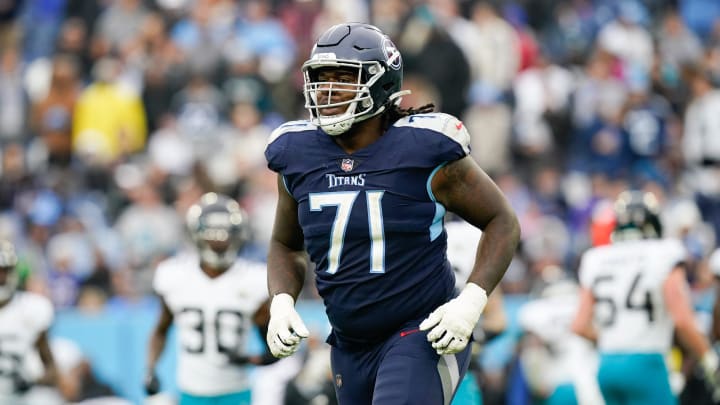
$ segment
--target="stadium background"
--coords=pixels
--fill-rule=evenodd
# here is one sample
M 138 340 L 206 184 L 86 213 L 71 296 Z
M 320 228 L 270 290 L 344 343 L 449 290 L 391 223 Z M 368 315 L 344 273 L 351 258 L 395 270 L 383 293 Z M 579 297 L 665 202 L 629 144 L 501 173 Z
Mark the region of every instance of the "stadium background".
M 14 241 L 21 255 L 25 288 L 50 296 L 58 314 L 51 335 L 76 342 L 100 379 L 122 396 L 140 402 L 146 340 L 158 308 L 150 288 L 154 264 L 186 245 L 182 220 L 185 209 L 206 190 L 220 191 L 238 199 L 252 216 L 255 240 L 245 254 L 263 259 L 274 212 L 275 178 L 265 167 L 263 152 L 268 133 L 283 120 L 305 118 L 299 69 L 317 35 L 332 24 L 347 21 L 370 21 L 389 33 L 405 57 L 405 87 L 414 91 L 402 101 L 406 107 L 433 101 L 437 109 L 460 117 L 471 132 L 474 157 L 499 184 L 515 208 L 523 229 L 521 248 L 502 283 L 511 323 L 502 338 L 480 354 L 486 403 L 521 403 L 522 390 L 513 369 L 517 328 L 512 314 L 558 270 L 573 278 L 580 252 L 607 237 L 607 206 L 619 191 L 630 186 L 654 191 L 664 203 L 667 233 L 683 238 L 691 253 L 692 271 L 689 275 L 698 314 L 708 331 L 714 292 L 706 258 L 716 247 L 715 235 L 720 231 L 720 95 L 714 87 L 720 77 L 720 2 L 713 0 L 511 0 L 494 2 L 463 0 L 0 0 L 0 237 Z M 321 335 L 325 329 L 318 300 L 309 286 L 299 305 Z M 161 364 L 163 383 L 172 390 L 173 360 L 170 350 Z

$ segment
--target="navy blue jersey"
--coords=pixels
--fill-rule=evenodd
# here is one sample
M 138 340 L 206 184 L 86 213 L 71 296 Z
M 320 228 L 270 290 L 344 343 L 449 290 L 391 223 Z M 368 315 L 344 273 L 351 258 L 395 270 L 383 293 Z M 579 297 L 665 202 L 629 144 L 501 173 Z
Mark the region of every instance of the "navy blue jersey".
M 298 215 L 306 248 L 315 265 L 317 288 L 324 301 L 333 330 L 329 341 L 333 344 L 371 343 L 382 339 L 408 322 L 425 316 L 453 296 L 454 277 L 446 257 L 446 237 L 443 225 L 444 207 L 435 200 L 430 184 L 433 174 L 443 165 L 469 154 L 469 134 L 460 121 L 446 113 L 416 114 L 399 120 L 374 143 L 352 154 L 345 153 L 329 136 L 307 121 L 288 122 L 275 130 L 265 152 L 269 167 L 282 175 L 286 188 L 298 204 Z

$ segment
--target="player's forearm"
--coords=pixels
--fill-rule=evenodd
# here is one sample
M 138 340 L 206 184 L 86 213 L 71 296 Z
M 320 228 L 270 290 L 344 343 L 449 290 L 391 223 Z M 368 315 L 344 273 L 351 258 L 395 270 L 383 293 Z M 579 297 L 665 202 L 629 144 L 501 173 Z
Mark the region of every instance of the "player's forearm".
M 287 293 L 296 299 L 303 287 L 307 268 L 307 261 L 304 252 L 291 249 L 284 245 L 276 241 L 271 241 L 268 256 L 268 290 L 271 297 L 277 294 L 283 293 Z
M 716 300 L 713 309 L 713 314 L 711 334 L 711 338 L 712 342 L 720 340 L 720 300 Z M 720 281 L 716 280 L 715 283 L 716 284 L 715 289 L 716 296 L 720 296 Z
M 155 331 L 151 337 L 149 346 L 147 362 L 147 366 L 148 370 L 154 370 L 158 360 L 163 351 L 166 344 L 166 337 L 161 333 Z
M 39 384 L 56 386 L 58 383 L 58 372 L 54 357 L 50 347 L 46 331 L 41 334 L 36 343 L 36 348 L 45 369 L 44 373 L 37 382 Z
M 698 358 L 701 358 L 710 349 L 710 345 L 705 337 L 695 325 L 692 320 L 688 320 L 681 323 L 676 324 L 676 329 L 679 340 L 686 348 Z
M 44 374 L 36 382 L 41 385 L 56 386 L 58 385 L 58 379 L 59 375 L 58 374 L 57 369 L 54 365 L 50 367 L 46 367 Z
M 503 277 L 516 251 L 520 236 L 520 228 L 516 216 L 510 210 L 495 216 L 488 224 L 484 230 L 478 248 L 474 269 L 469 277 L 468 281 L 479 285 L 489 293 L 494 289 Z
M 598 340 L 597 331 L 592 325 L 579 326 L 574 324 L 572 328 L 573 333 L 584 338 L 588 340 L 594 344 L 597 344 L 597 338 Z

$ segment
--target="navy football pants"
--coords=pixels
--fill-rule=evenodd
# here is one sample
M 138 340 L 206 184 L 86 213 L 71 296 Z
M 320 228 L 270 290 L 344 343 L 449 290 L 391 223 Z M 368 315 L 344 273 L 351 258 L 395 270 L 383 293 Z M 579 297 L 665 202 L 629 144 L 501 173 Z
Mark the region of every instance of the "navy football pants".
M 426 339 L 427 332 L 421 332 L 415 327 L 396 333 L 384 342 L 362 351 L 350 351 L 332 347 L 331 352 L 332 369 L 335 388 L 340 405 L 445 405 L 449 404 L 460 382 L 468 369 L 470 357 L 470 344 L 461 352 L 455 355 L 439 356 Z

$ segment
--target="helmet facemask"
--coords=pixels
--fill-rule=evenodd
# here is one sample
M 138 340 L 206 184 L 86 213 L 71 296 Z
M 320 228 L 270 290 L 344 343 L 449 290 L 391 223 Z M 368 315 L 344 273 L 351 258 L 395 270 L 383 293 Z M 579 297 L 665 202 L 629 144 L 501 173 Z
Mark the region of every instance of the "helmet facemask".
M 326 60 L 318 59 L 312 59 L 303 64 L 305 106 L 310 112 L 312 122 L 322 128 L 328 135 L 336 136 L 346 132 L 352 125 L 384 112 L 386 105 L 376 106 L 371 93 L 372 86 L 382 77 L 386 70 L 379 61 Z M 323 68 L 345 69 L 356 72 L 356 83 L 328 81 L 319 82 L 319 70 Z M 345 106 L 344 112 L 331 115 L 324 115 L 321 110 Z M 337 96 L 342 94 L 349 95 L 340 101 L 333 101 Z
M 7 272 L 4 284 L 0 285 L 0 302 L 6 301 L 12 297 L 17 288 L 18 283 L 18 279 L 17 274 L 14 268 L 9 269 L 0 267 L 0 272 Z
M 5 274 L 0 275 L 0 281 L 3 281 L 0 285 L 0 302 L 4 302 L 11 298 L 15 291 L 19 282 L 16 267 L 18 260 L 14 247 L 10 242 L 4 241 L 0 241 L 0 272 Z

